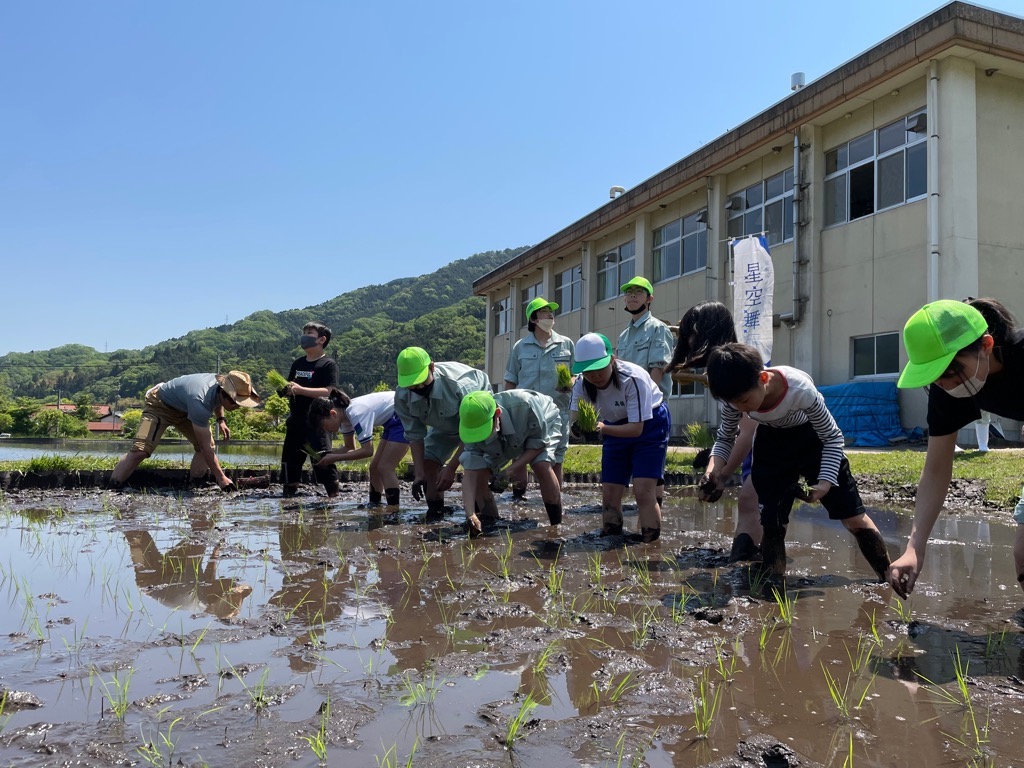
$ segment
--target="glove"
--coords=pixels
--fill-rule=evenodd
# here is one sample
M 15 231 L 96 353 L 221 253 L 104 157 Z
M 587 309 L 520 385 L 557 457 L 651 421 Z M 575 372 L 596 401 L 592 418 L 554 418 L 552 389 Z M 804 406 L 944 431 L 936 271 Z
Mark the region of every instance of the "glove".
M 426 485 L 425 480 L 415 480 L 412 485 L 412 489 L 411 490 L 414 500 L 421 501 L 425 496 L 425 487 Z
M 721 498 L 724 489 L 719 488 L 717 483 L 711 476 L 706 476 L 699 485 L 700 495 L 701 500 L 710 503 L 715 503 Z

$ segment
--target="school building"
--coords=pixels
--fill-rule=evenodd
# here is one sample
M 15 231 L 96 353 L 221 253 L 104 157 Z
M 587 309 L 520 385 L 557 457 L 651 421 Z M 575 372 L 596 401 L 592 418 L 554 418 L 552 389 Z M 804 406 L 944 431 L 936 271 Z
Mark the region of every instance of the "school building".
M 1017 318 L 1024 320 L 1024 19 L 954 1 L 804 87 L 796 86 L 791 95 L 632 189 L 611 188 L 609 202 L 474 282 L 474 291 L 488 300 L 486 373 L 500 387 L 510 346 L 525 333 L 524 307 L 539 294 L 560 304 L 556 330 L 572 338 L 594 330 L 614 340 L 630 321 L 618 286 L 637 274 L 654 283 L 654 315 L 673 326 L 691 305 L 710 298 L 733 306 L 728 238 L 766 232 L 775 270 L 773 362 L 807 369 L 819 385 L 878 380 L 894 382 L 906 360 L 900 333 L 908 317 L 930 299 L 992 295 L 1004 301 Z M 699 385 L 676 386 L 669 402 L 676 434 L 688 422 L 718 423 L 718 408 Z M 903 425 L 925 426 L 926 395 L 921 390 L 899 392 Z M 964 444 L 973 444 L 973 430 L 964 430 Z

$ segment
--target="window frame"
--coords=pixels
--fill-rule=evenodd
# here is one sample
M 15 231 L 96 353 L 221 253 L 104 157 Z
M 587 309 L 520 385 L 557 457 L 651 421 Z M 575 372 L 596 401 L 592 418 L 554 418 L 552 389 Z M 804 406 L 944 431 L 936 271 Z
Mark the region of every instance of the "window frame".
M 836 227 L 927 198 L 927 161 L 924 170 L 924 190 L 918 194 L 910 195 L 910 178 L 908 160 L 912 149 L 927 145 L 928 131 L 913 131 L 910 126 L 918 117 L 923 115 L 927 124 L 927 107 L 921 107 L 900 118 L 852 139 L 825 152 L 825 169 L 829 167 L 830 155 L 836 158 L 837 169 L 830 173 L 826 172 L 823 178 L 823 190 L 828 190 L 829 186 L 841 181 L 844 198 L 845 217 L 840 220 L 829 221 L 829 206 L 825 206 L 823 228 Z M 872 211 L 855 217 L 851 217 L 851 191 L 850 180 L 851 172 L 870 164 L 872 168 Z M 879 166 L 895 156 L 901 156 L 903 193 L 901 200 L 880 207 L 881 183 Z M 903 124 L 904 141 L 879 152 L 881 135 L 901 123 Z M 849 157 L 852 146 L 871 137 L 871 155 L 849 164 Z
M 707 238 L 708 229 L 707 220 L 707 208 L 701 208 L 687 215 L 671 221 L 652 231 L 652 243 L 656 241 L 658 233 L 669 227 L 678 226 L 678 235 L 657 245 L 652 245 L 652 270 L 654 277 L 653 283 L 658 284 L 673 279 L 689 276 L 707 270 L 708 255 Z M 659 274 L 661 263 L 661 250 L 678 243 L 678 272 L 671 274 Z M 686 244 L 696 242 L 698 257 L 698 265 L 690 270 L 685 269 L 685 260 Z M 700 221 L 702 214 L 705 221 Z
M 897 330 L 872 334 L 859 335 L 850 337 L 850 380 L 857 381 L 887 379 L 897 378 L 900 372 L 899 357 L 899 348 L 900 334 Z M 891 371 L 878 371 L 878 341 L 884 338 L 891 339 L 895 349 L 895 368 Z M 872 356 L 873 360 L 871 373 L 857 373 L 857 341 L 872 340 Z
M 492 303 L 492 312 L 494 316 L 494 332 L 491 336 L 496 336 L 503 335 L 512 331 L 514 327 L 512 324 L 513 319 L 511 315 L 511 301 L 510 296 L 506 295 Z
M 795 203 L 795 170 L 790 167 L 726 196 L 729 202 L 739 200 L 742 204 L 729 209 L 726 224 L 726 230 L 729 238 L 742 238 L 747 236 L 764 234 L 768 239 L 769 247 L 794 241 L 793 210 Z M 782 238 L 776 241 L 772 240 L 767 225 L 766 217 L 769 207 L 780 203 L 782 208 L 781 230 Z M 760 224 L 756 231 L 747 231 L 746 223 L 751 213 L 760 212 Z M 769 184 L 782 176 L 782 193 L 768 197 Z M 753 190 L 757 190 L 756 203 L 747 204 Z M 733 222 L 741 222 L 740 232 L 735 232 L 732 227 Z M 787 224 L 790 230 L 789 237 L 786 236 Z M 787 174 L 790 180 L 787 185 Z
M 559 305 L 557 315 L 562 315 L 577 311 L 583 307 L 582 296 L 583 283 L 582 274 L 582 265 L 579 264 L 555 274 L 555 297 L 554 302 Z M 565 300 L 566 285 L 569 292 L 569 301 Z M 570 275 L 568 282 L 564 281 L 565 275 Z
M 669 399 L 688 399 L 703 398 L 706 392 L 706 388 L 704 384 L 700 382 L 694 381 L 687 384 L 682 384 L 673 379 L 669 395 Z M 692 389 L 692 392 L 684 392 L 683 389 Z
M 620 286 L 632 278 L 635 274 L 635 239 L 634 239 L 601 253 L 598 257 L 597 284 L 597 302 L 615 299 L 620 293 Z M 624 255 L 624 251 L 628 251 L 628 255 Z M 602 295 L 602 287 L 605 295 Z
M 521 305 L 521 316 L 523 321 L 519 328 L 525 327 L 528 323 L 528 318 L 526 318 L 526 309 L 530 301 L 538 297 L 543 295 L 543 279 L 534 284 L 520 290 Z

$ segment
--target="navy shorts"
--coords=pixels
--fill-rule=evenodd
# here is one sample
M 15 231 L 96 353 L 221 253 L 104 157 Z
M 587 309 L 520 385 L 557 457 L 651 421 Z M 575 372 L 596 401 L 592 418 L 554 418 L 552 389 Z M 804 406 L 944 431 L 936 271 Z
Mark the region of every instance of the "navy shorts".
M 393 414 L 383 425 L 383 432 L 382 439 L 386 441 L 407 444 L 410 442 L 406 439 L 403 426 L 401 421 L 397 414 Z
M 654 410 L 652 418 L 644 422 L 643 432 L 637 437 L 627 438 L 603 435 L 601 482 L 628 486 L 632 478 L 644 478 L 663 479 L 664 473 L 670 428 L 671 423 L 667 407 L 663 403 Z M 613 424 L 626 424 L 626 419 Z

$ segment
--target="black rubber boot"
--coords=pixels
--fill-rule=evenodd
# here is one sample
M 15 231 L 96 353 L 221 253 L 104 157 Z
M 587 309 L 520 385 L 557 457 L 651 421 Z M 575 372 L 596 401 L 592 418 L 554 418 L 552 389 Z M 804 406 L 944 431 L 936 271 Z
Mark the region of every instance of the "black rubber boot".
M 545 508 L 551 525 L 557 525 L 561 523 L 562 519 L 562 505 L 560 504 L 549 503 L 545 502 Z
M 759 551 L 759 549 L 749 534 L 745 533 L 741 533 L 734 538 L 727 563 L 731 564 L 742 561 L 749 561 L 755 558 Z
M 785 546 L 786 526 L 765 526 L 761 547 L 762 557 L 762 568 L 772 575 L 780 576 L 785 574 L 786 566 L 786 550 Z
M 387 506 L 398 506 L 400 497 L 400 489 L 396 487 L 394 488 L 385 488 L 384 493 L 385 499 Z
M 869 528 L 863 528 L 852 531 L 856 539 L 860 550 L 871 567 L 876 573 L 881 583 L 887 581 L 890 564 L 890 559 L 883 539 L 877 531 Z
M 623 531 L 623 517 L 621 509 L 610 506 L 604 506 L 602 512 L 602 536 L 615 536 L 622 535 Z
M 439 499 L 435 500 L 428 500 L 427 503 L 426 519 L 428 522 L 433 521 L 437 521 L 443 518 L 445 511 L 443 500 Z
M 525 487 L 512 485 L 512 502 L 519 503 L 526 501 L 526 494 L 527 490 Z
M 660 528 L 652 528 L 644 527 L 641 531 L 641 538 L 643 543 L 652 543 L 656 541 L 660 538 Z
M 623 524 L 605 523 L 603 526 L 601 534 L 602 537 L 613 536 L 619 536 L 623 535 Z
M 371 485 L 370 487 L 369 492 L 369 506 L 380 506 L 382 502 L 382 494 L 374 489 Z

